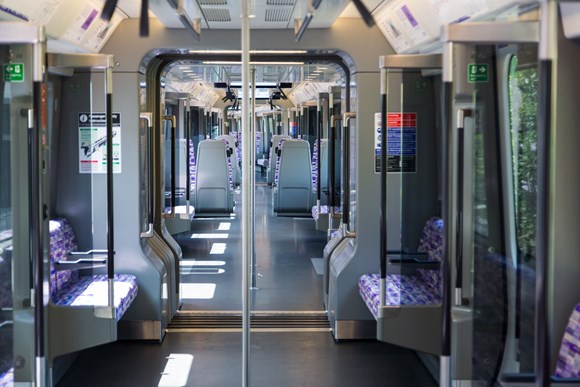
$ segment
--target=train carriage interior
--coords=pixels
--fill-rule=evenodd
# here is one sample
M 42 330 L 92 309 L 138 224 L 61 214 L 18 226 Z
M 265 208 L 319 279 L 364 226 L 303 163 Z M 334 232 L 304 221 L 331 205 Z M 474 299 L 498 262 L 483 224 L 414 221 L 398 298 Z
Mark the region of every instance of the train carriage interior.
M 0 62 L 2 66 L 0 121 L 0 386 L 162 386 L 446 386 L 580 386 L 580 225 L 579 120 L 580 2 L 569 0 L 239 0 L 0 0 Z

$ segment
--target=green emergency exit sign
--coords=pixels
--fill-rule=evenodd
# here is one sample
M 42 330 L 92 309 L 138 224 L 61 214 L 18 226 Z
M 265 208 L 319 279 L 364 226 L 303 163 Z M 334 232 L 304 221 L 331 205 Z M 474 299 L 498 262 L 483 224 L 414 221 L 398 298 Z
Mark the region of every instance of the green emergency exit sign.
M 489 68 L 488 64 L 481 64 L 473 63 L 468 65 L 468 83 L 483 83 L 488 82 L 489 78 Z
M 4 74 L 4 82 L 24 82 L 24 64 L 20 63 L 13 63 L 9 64 L 3 64 Z

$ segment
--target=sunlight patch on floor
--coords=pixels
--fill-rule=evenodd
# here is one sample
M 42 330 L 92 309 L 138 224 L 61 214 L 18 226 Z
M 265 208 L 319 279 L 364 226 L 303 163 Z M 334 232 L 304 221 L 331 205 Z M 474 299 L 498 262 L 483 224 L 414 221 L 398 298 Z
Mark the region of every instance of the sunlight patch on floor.
M 193 361 L 194 356 L 189 354 L 171 354 L 166 358 L 168 359 L 165 368 L 161 374 L 161 378 L 157 387 L 181 387 L 186 386 Z
M 219 255 L 224 254 L 227 247 L 227 244 L 225 243 L 213 243 L 210 251 L 210 255 Z
M 183 283 L 180 285 L 181 291 L 182 299 L 213 299 L 215 294 L 216 284 L 214 283 Z

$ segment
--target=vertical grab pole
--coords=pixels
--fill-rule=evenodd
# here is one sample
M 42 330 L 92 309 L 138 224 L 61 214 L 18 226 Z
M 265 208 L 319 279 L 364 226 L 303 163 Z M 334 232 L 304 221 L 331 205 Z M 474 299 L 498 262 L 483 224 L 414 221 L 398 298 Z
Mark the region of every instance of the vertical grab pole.
M 186 199 L 186 212 L 189 218 L 190 212 L 190 192 L 191 188 L 190 184 L 191 178 L 191 173 L 189 165 L 190 161 L 191 134 L 191 101 L 188 96 L 186 104 L 186 116 L 185 131 L 187 155 L 185 159 L 186 175 L 186 193 L 185 191 Z
M 442 98 L 443 102 L 442 123 L 442 151 L 443 157 L 442 180 L 442 212 L 444 220 L 443 241 L 444 241 L 442 267 L 442 348 L 440 360 L 440 386 L 451 387 L 451 364 L 450 360 L 451 352 L 451 272 L 450 257 L 451 247 L 449 241 L 453 219 L 453 210 L 451 206 L 451 179 L 453 168 L 452 163 L 453 157 L 449 154 L 453 151 L 451 131 L 452 97 L 453 65 L 453 43 L 445 43 L 443 57 L 443 79 Z
M 335 168 L 334 164 L 335 156 L 335 132 L 334 109 L 334 98 L 332 88 L 329 91 L 328 114 L 328 119 L 330 123 L 328 130 L 328 189 L 329 195 L 328 199 L 329 215 L 328 231 L 330 237 L 330 232 L 333 228 L 333 223 L 335 200 L 334 183 L 335 185 Z
M 334 116 L 330 116 L 331 124 L 329 129 L 328 150 L 328 177 L 329 201 L 328 199 L 329 213 L 328 227 L 329 233 L 333 228 L 333 224 L 335 201 L 335 146 L 336 146 L 335 142 L 336 122 L 338 118 Z
M 242 365 L 242 387 L 250 387 L 250 304 L 250 267 L 253 248 L 253 239 L 251 234 L 252 223 L 251 214 L 252 210 L 251 205 L 253 187 L 251 177 L 251 166 L 252 141 L 249 118 L 249 94 L 250 72 L 250 58 L 249 54 L 250 42 L 250 27 L 249 23 L 250 7 L 250 0 L 241 0 L 241 45 L 242 51 L 241 55 L 242 63 L 242 135 L 242 174 L 246 177 L 242 179 L 242 277 Z
M 108 257 L 107 262 L 107 274 L 109 286 L 109 301 L 108 305 L 111 309 L 112 317 L 115 318 L 114 297 L 114 256 L 115 252 L 114 241 L 114 209 L 113 186 L 113 146 L 112 109 L 113 62 L 113 58 L 109 57 L 110 61 L 105 72 L 106 112 L 106 131 L 107 143 L 106 145 L 107 155 L 106 159 L 107 163 L 107 242 Z
M 539 69 L 538 134 L 538 170 L 537 215 L 536 246 L 537 254 L 536 297 L 536 313 L 535 317 L 536 331 L 535 365 L 536 373 L 535 385 L 539 387 L 549 385 L 551 364 L 550 321 L 546 320 L 550 312 L 548 307 L 549 303 L 548 288 L 550 286 L 549 259 L 550 248 L 549 244 L 550 222 L 549 204 L 550 198 L 549 188 L 551 163 L 550 158 L 551 135 L 552 107 L 552 62 L 556 57 L 557 44 L 558 8 L 557 1 L 545 0 L 541 3 L 540 16 Z
M 464 172 L 464 149 L 465 127 L 465 118 L 470 117 L 473 112 L 469 109 L 459 109 L 457 112 L 457 142 L 458 146 L 457 151 L 458 156 L 457 159 L 457 208 L 455 228 L 455 244 L 456 248 L 455 253 L 455 270 L 456 274 L 455 281 L 455 305 L 460 306 L 463 304 L 463 262 L 464 258 L 463 253 L 463 240 L 462 236 L 464 207 L 463 200 Z
M 250 207 L 251 211 L 250 216 L 252 223 L 251 235 L 252 239 L 252 249 L 251 257 L 252 261 L 251 268 L 251 289 L 257 289 L 257 269 L 255 245 L 255 232 L 256 228 L 255 223 L 254 209 L 255 201 L 255 175 L 254 170 L 256 162 L 255 160 L 256 154 L 256 118 L 255 114 L 256 110 L 256 69 L 252 68 L 251 72 L 252 92 L 251 123 L 252 132 L 251 136 L 252 140 L 251 165 L 251 173 L 250 177 L 252 190 L 251 191 L 251 203 Z
M 320 218 L 321 193 L 321 133 L 321 127 L 320 122 L 321 118 L 321 114 L 320 97 L 317 100 L 316 125 L 316 132 L 317 140 L 316 138 L 317 150 L 317 159 L 316 163 L 317 175 L 316 187 L 317 193 L 317 212 Z
M 30 180 L 29 195 L 31 204 L 30 209 L 30 239 L 31 253 L 33 264 L 34 309 L 35 353 L 35 378 L 37 386 L 42 387 L 46 385 L 45 328 L 45 312 L 46 304 L 44 290 L 44 276 L 45 278 L 42 228 L 43 222 L 43 203 L 38 198 L 42 198 L 40 145 L 41 139 L 41 131 L 45 130 L 42 117 L 45 106 L 44 99 L 44 78 L 45 34 L 43 28 L 38 28 L 38 40 L 33 44 L 33 108 L 28 117 L 30 130 L 29 159 L 32 163 L 29 167 Z
M 380 80 L 381 104 L 381 148 L 380 152 L 381 156 L 381 174 L 380 183 L 381 185 L 380 222 L 380 301 L 378 313 L 380 319 L 383 317 L 383 310 L 385 305 L 386 291 L 387 257 L 386 258 L 387 246 L 387 157 L 387 105 L 387 69 L 383 67 L 380 70 L 381 79 Z
M 344 113 L 343 120 L 343 169 L 342 173 L 343 179 L 343 204 L 342 221 L 345 232 L 349 232 L 350 210 L 350 119 L 356 119 L 356 113 L 352 112 Z

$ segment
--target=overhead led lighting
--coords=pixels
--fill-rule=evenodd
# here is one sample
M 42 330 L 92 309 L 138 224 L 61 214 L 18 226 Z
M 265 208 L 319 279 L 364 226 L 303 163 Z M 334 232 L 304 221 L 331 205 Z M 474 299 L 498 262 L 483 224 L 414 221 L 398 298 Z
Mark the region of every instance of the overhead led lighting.
M 250 50 L 250 54 L 306 54 L 308 50 Z M 189 54 L 241 54 L 241 50 L 211 50 L 205 49 L 207 50 L 189 50 Z
M 269 61 L 269 62 L 252 61 L 249 65 L 304 65 L 304 62 L 290 62 L 286 61 L 274 62 Z M 204 61 L 203 64 L 206 65 L 241 65 L 241 61 Z

